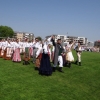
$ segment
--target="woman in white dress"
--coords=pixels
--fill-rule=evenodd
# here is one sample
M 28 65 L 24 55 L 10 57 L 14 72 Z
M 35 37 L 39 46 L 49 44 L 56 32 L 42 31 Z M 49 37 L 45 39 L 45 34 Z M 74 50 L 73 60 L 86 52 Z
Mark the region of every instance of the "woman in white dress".
M 71 65 L 71 62 L 75 61 L 74 60 L 73 54 L 72 53 L 72 49 L 75 42 L 69 42 L 69 45 L 66 46 L 66 62 L 67 62 L 70 69 Z

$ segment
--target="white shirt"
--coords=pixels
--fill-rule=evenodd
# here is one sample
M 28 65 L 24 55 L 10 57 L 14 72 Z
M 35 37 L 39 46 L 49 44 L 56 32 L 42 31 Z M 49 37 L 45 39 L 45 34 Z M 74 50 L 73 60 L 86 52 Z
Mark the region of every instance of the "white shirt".
M 38 42 L 36 43 L 35 44 L 34 42 L 33 47 L 38 48 L 40 47 L 40 43 Z

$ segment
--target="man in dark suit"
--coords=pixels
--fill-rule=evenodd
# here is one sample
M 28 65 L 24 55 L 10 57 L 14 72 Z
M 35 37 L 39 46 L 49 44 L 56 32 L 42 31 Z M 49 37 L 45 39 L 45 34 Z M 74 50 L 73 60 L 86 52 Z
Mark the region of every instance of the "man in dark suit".
M 55 38 L 56 37 L 52 36 L 51 40 L 53 44 L 54 48 L 55 46 L 54 56 L 53 65 L 54 63 L 53 68 L 54 73 L 59 62 L 59 70 L 58 68 L 59 72 L 64 72 L 62 71 L 63 63 L 63 56 L 62 58 L 64 50 L 64 49 L 61 44 L 61 39 L 58 39 L 56 44 L 55 42 Z

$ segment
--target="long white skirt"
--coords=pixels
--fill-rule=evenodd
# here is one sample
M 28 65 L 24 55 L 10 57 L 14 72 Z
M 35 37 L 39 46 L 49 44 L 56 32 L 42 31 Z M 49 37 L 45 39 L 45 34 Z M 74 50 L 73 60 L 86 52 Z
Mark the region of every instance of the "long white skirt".
M 71 51 L 67 53 L 66 54 L 66 60 L 71 62 L 75 60 L 74 59 L 72 52 Z
M 12 53 L 12 48 L 8 47 L 7 46 L 7 50 L 6 57 L 11 57 Z

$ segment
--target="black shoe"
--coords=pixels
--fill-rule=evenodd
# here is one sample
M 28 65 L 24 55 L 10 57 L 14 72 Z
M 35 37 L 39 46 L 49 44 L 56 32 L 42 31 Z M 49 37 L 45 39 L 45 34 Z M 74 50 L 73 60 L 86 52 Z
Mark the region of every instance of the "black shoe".
M 70 62 L 68 67 L 71 68 L 72 67 L 71 64 Z
M 54 67 L 52 69 L 54 73 L 56 70 L 56 68 Z
M 64 73 L 64 71 L 62 71 L 62 66 L 61 68 L 60 66 L 58 71 Z
M 78 65 L 78 61 L 76 61 L 75 64 Z
M 35 67 L 35 70 L 39 70 L 39 68 L 37 67 Z
M 25 62 L 23 62 L 23 65 L 25 65 Z
M 81 66 L 81 62 L 79 62 L 79 66 Z
M 68 62 L 67 62 L 62 66 L 67 67 L 68 66 Z
M 25 61 L 25 65 L 31 64 L 27 61 Z
M 27 63 L 28 64 L 30 64 L 28 60 Z
M 25 61 L 24 60 L 23 65 L 27 65 L 27 61 Z

